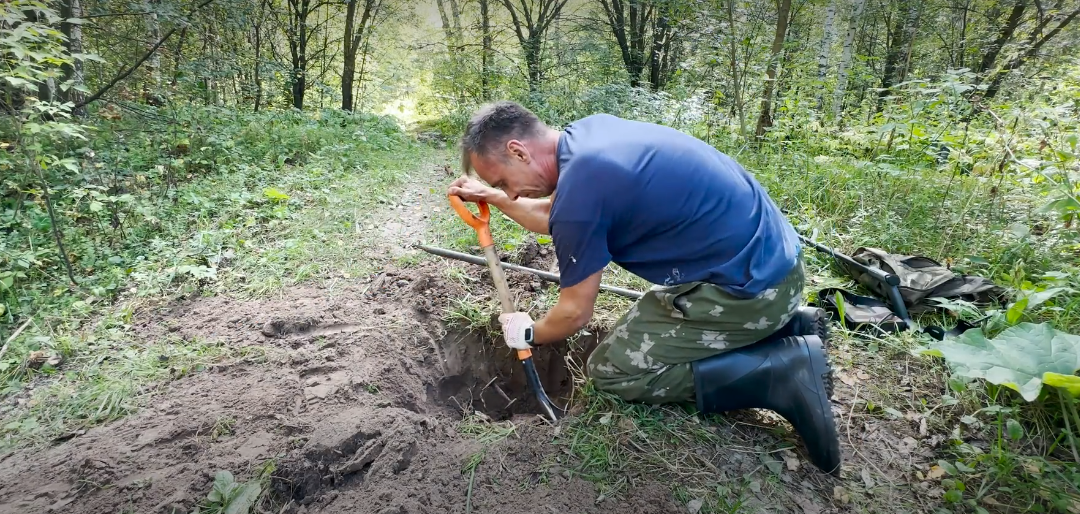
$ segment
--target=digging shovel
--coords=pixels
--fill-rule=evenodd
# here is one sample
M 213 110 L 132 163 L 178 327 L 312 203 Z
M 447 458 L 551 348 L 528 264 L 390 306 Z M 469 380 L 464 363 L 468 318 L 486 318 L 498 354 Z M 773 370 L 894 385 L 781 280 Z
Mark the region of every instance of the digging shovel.
M 502 313 L 512 313 L 516 311 L 501 265 L 495 250 L 489 226 L 490 212 L 488 204 L 482 201 L 477 202 L 481 215 L 476 215 L 469 210 L 461 198 L 455 195 L 448 195 L 451 205 L 464 222 L 476 231 L 479 243 L 483 250 L 501 305 Z M 553 403 L 546 394 L 540 381 L 532 356 L 531 350 L 516 350 L 517 357 L 521 362 L 525 371 L 528 386 L 532 389 L 545 413 L 555 423 L 558 419 L 557 414 L 563 414 L 562 410 Z

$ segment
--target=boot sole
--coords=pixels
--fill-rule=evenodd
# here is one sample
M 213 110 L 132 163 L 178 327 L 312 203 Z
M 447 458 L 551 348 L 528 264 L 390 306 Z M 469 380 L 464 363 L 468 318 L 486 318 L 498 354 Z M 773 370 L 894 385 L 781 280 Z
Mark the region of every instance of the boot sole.
M 815 312 L 816 316 L 812 324 L 812 330 L 810 334 L 803 334 L 817 336 L 820 340 L 822 344 L 822 349 L 824 353 L 825 365 L 826 370 L 821 376 L 826 388 L 828 396 L 831 399 L 834 393 L 834 384 L 832 371 L 827 352 L 830 348 L 830 332 L 828 324 L 827 314 L 825 310 L 818 308 Z
M 825 416 L 825 421 L 830 432 L 838 436 L 829 442 L 832 452 L 839 457 L 835 469 L 826 471 L 831 475 L 839 476 L 841 468 L 839 441 L 839 433 L 836 427 L 835 416 L 832 411 L 830 398 L 833 394 L 833 381 L 831 365 L 824 344 L 813 344 L 810 337 L 804 338 L 807 345 L 814 375 L 820 377 L 828 395 L 821 399 L 821 408 L 830 415 Z

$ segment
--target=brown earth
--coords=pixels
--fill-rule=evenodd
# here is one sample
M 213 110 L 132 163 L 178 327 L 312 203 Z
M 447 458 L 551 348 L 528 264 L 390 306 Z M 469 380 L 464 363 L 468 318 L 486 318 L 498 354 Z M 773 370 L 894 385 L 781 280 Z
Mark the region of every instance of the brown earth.
M 135 331 L 147 340 L 171 335 L 269 348 L 270 362 L 232 362 L 173 382 L 142 413 L 92 430 L 41 453 L 17 452 L 0 464 L 0 512 L 189 512 L 210 489 L 214 473 L 221 468 L 245 477 L 269 459 L 277 463 L 272 487 L 285 512 L 465 512 L 467 489 L 461 466 L 482 446 L 454 428 L 463 415 L 479 411 L 492 420 L 513 420 L 516 430 L 507 440 L 495 444 L 476 471 L 470 503 L 475 512 L 604 512 L 608 511 L 671 512 L 676 508 L 669 490 L 658 484 L 637 489 L 624 498 L 596 503 L 596 487 L 580 478 L 550 473 L 544 459 L 554 428 L 538 416 L 517 363 L 503 344 L 475 333 L 447 331 L 432 313 L 453 293 L 450 282 L 436 283 L 437 265 L 402 272 L 388 271 L 363 284 L 339 285 L 332 294 L 317 288 L 298 288 L 275 300 L 243 301 L 222 297 L 198 298 L 141 313 Z M 534 358 L 547 392 L 561 404 L 573 386 L 562 353 L 540 348 Z

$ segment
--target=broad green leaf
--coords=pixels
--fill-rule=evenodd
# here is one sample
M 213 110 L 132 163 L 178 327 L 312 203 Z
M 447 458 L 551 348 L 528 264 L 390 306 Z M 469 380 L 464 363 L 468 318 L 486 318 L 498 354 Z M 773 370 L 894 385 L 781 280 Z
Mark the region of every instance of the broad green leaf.
M 275 188 L 266 188 L 263 192 L 266 197 L 272 200 L 277 201 L 287 201 L 290 197 L 286 194 L 280 191 Z
M 102 202 L 98 201 L 94 200 L 96 201 L 91 201 L 89 204 L 89 210 L 92 212 L 99 212 L 102 210 L 103 206 Z
M 1023 428 L 1019 422 L 1012 418 L 1009 418 L 1006 423 L 1007 432 L 1010 438 L 1014 440 L 1018 440 L 1022 437 L 1024 432 Z
M 1023 314 L 1029 302 L 1029 298 L 1026 297 L 1014 303 L 1008 310 L 1006 314 L 1006 321 L 1010 324 L 1015 324 Z
M 3 316 L 6 312 L 6 305 L 4 304 L 0 304 L 0 316 Z
M 921 353 L 944 358 L 955 374 L 968 377 L 981 379 L 1016 390 L 1027 401 L 1034 401 L 1038 396 L 1044 383 L 1052 386 L 1064 388 L 1074 396 L 1080 396 L 1080 377 L 1073 376 L 1080 366 L 1080 337 L 1057 330 L 1046 324 L 1035 324 L 1026 322 L 1008 328 L 993 339 L 987 339 L 981 328 L 971 329 L 957 337 L 933 342 Z
M 231 498 L 224 510 L 224 514 L 248 514 L 258 499 L 261 493 L 261 485 L 257 482 L 253 481 L 243 485 L 240 490 L 235 496 Z
M 957 469 L 953 464 L 948 462 L 944 460 L 939 460 L 938 465 L 943 469 L 950 475 L 956 475 L 959 473 Z
M 13 284 L 14 280 L 14 276 L 9 276 L 0 278 L 0 290 L 5 290 L 11 288 Z
M 1061 293 L 1070 291 L 1070 288 L 1059 287 L 1055 288 L 1051 288 L 1030 294 L 1027 298 L 1029 301 L 1026 307 L 1031 308 L 1039 305 L 1054 297 Z

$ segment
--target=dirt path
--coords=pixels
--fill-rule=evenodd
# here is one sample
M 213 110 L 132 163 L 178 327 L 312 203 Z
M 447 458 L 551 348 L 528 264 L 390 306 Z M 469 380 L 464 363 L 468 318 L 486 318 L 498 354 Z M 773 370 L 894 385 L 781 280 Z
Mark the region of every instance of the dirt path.
M 441 186 L 448 180 L 440 166 L 425 163 L 396 201 L 373 213 L 365 225 L 376 241 L 370 257 L 386 264 L 374 276 L 330 281 L 324 286 L 293 287 L 272 299 L 245 301 L 224 296 L 200 297 L 138 312 L 135 333 L 147 342 L 168 336 L 215 341 L 238 348 L 257 348 L 256 357 L 227 362 L 171 382 L 138 414 L 88 431 L 43 451 L 19 450 L 0 461 L 0 513 L 190 512 L 211 490 L 217 470 L 228 470 L 242 482 L 267 472 L 272 493 L 263 497 L 262 512 L 301 513 L 371 512 L 376 513 L 510 512 L 517 513 L 612 512 L 636 513 L 765 511 L 805 513 L 910 510 L 911 490 L 897 485 L 931 455 L 908 435 L 918 421 L 902 420 L 888 426 L 853 413 L 861 378 L 838 383 L 836 410 L 844 430 L 847 468 L 844 480 L 827 479 L 790 449 L 790 431 L 773 418 L 738 415 L 725 425 L 705 425 L 685 415 L 660 420 L 654 433 L 640 420 L 615 412 L 574 412 L 584 421 L 620 428 L 615 447 L 602 447 L 610 463 L 646 449 L 660 456 L 656 469 L 679 472 L 666 477 L 625 469 L 618 494 L 609 494 L 577 472 L 567 445 L 556 444 L 572 419 L 554 427 L 540 419 L 511 353 L 488 335 L 448 330 L 439 320 L 452 298 L 488 294 L 482 268 L 431 259 L 406 267 L 392 263 L 430 235 L 432 214 L 446 208 Z M 581 338 L 572 346 L 535 352 L 547 392 L 562 401 L 573 391 L 573 377 L 566 364 L 583 359 L 597 338 Z M 734 498 L 727 507 L 693 500 L 702 492 L 669 476 L 702 477 L 715 482 L 714 496 Z M 872 449 L 901 440 L 903 462 Z M 527 296 L 534 280 L 510 272 L 516 291 Z M 472 276 L 472 292 L 446 275 L 450 268 Z M 676 423 L 690 427 L 685 433 L 670 430 Z

